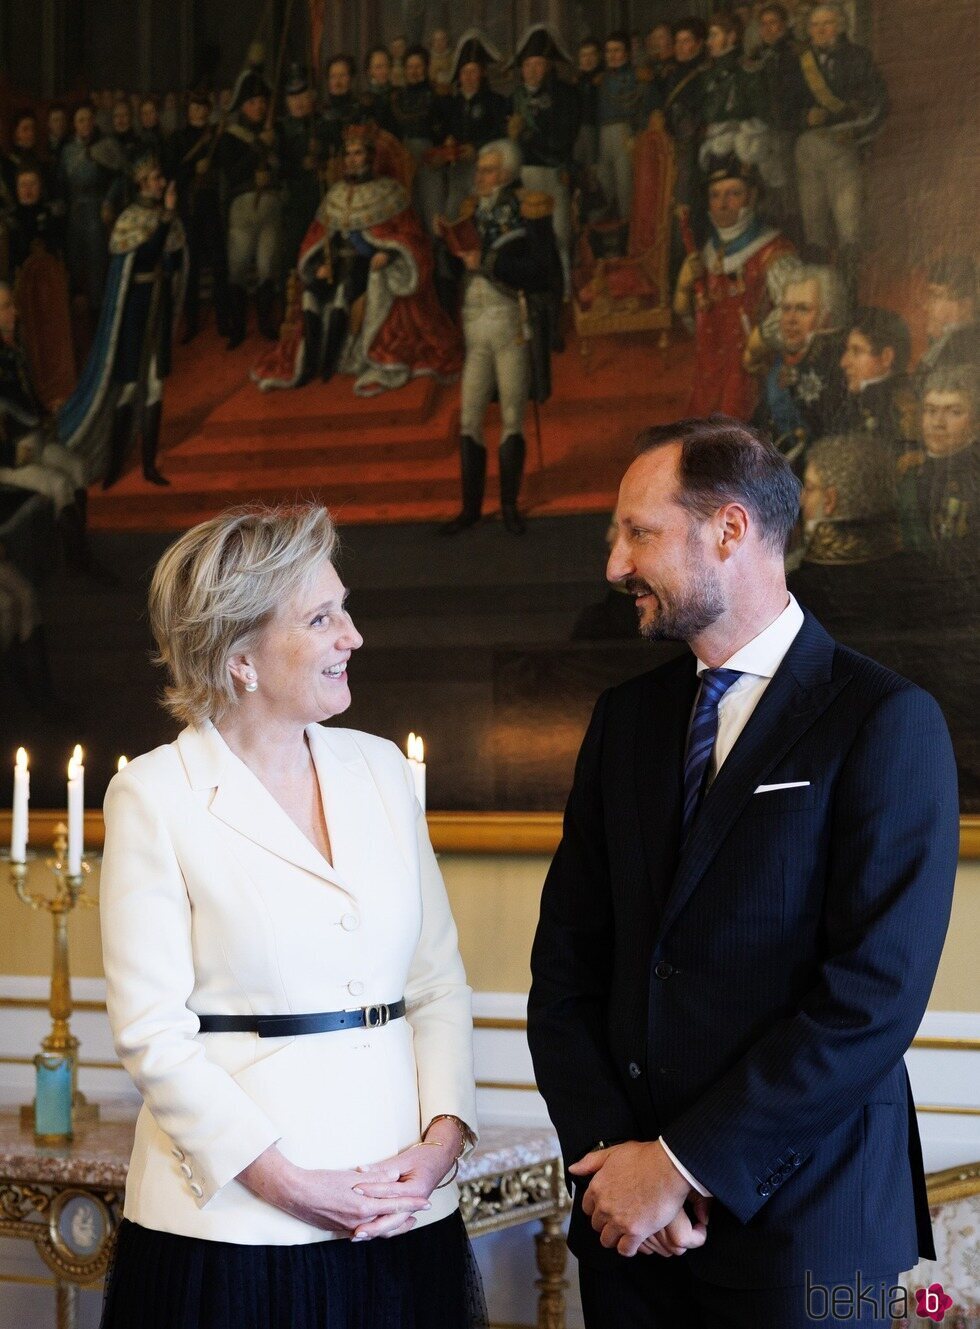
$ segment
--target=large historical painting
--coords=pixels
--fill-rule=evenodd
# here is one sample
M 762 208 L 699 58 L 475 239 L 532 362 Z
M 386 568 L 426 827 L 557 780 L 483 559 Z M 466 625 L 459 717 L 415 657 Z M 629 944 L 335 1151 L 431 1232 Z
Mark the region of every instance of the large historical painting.
M 980 755 L 971 683 L 977 672 L 980 361 L 976 249 L 976 155 L 968 134 L 977 83 L 969 4 L 934 5 L 927 25 L 912 2 L 703 4 L 702 0 L 521 0 L 517 3 L 305 0 L 140 11 L 91 0 L 37 59 L 34 6 L 13 4 L 0 17 L 0 694 L 6 748 L 30 747 L 36 803 L 57 805 L 69 747 L 84 743 L 93 802 L 119 757 L 170 739 L 144 614 L 148 573 L 174 534 L 236 502 L 321 499 L 343 532 L 341 567 L 365 644 L 353 663 L 351 724 L 403 741 L 411 729 L 427 742 L 430 807 L 451 810 L 554 810 L 562 805 L 589 710 L 603 688 L 655 665 L 677 648 L 638 640 L 631 599 L 603 581 L 605 546 L 619 480 L 641 427 L 720 410 L 769 432 L 801 479 L 801 516 L 786 556 L 791 589 L 834 635 L 928 688 L 942 703 L 957 751 L 963 812 L 980 812 Z M 121 67 L 104 30 L 130 23 L 140 67 Z

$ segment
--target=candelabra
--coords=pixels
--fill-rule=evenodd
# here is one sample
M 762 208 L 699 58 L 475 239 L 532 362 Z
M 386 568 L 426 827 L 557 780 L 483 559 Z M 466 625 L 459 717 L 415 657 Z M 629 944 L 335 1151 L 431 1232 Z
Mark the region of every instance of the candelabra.
M 73 909 L 95 907 L 98 902 L 85 892 L 85 880 L 90 871 L 90 863 L 83 857 L 80 873 L 69 873 L 67 860 L 68 832 L 65 824 L 57 823 L 53 843 L 54 857 L 44 860 L 56 879 L 53 895 L 27 889 L 28 864 L 24 862 L 9 862 L 10 877 L 18 898 L 35 911 L 45 910 L 51 915 L 53 926 L 53 953 L 49 1007 L 53 1026 L 41 1045 L 43 1051 L 68 1060 L 71 1068 L 72 1108 L 72 1126 L 98 1121 L 98 1104 L 88 1102 L 77 1086 L 77 1074 L 79 1041 L 70 1028 L 72 1005 L 68 943 L 68 923 Z M 25 1127 L 34 1127 L 34 1103 L 21 1107 L 21 1124 Z

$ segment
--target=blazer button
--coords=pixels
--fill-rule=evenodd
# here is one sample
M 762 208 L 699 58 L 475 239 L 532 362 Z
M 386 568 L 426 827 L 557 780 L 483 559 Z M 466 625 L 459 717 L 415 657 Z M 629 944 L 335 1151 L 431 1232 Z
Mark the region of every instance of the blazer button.
M 628 1072 L 632 1079 L 637 1079 L 641 1077 L 642 1073 L 641 1067 L 634 1061 L 629 1063 Z
M 192 1182 L 190 1185 L 190 1190 L 195 1196 L 199 1198 L 203 1197 L 203 1189 L 197 1182 Z
M 763 1182 L 757 1187 L 757 1192 L 761 1198 L 768 1198 L 772 1189 L 769 1183 Z
M 359 996 L 363 994 L 364 990 L 364 983 L 359 980 L 351 980 L 347 986 L 349 994 L 353 996 Z
M 350 932 L 356 930 L 359 926 L 359 920 L 354 914 L 345 914 L 341 919 L 341 925 L 344 930 Z
M 190 1180 L 193 1176 L 192 1168 L 185 1162 L 180 1163 L 180 1170 L 186 1179 Z
M 657 965 L 654 972 L 658 979 L 665 980 L 673 975 L 675 971 L 673 966 L 669 963 L 665 961 L 661 961 Z
M 173 1147 L 171 1153 L 179 1161 L 183 1161 L 185 1157 L 185 1153 L 178 1147 Z

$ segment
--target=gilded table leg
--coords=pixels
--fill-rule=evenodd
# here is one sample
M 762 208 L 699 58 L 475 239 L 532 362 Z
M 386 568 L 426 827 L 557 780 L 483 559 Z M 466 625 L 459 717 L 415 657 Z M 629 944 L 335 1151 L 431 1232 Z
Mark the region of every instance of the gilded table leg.
M 78 1288 L 76 1284 L 58 1279 L 56 1283 L 56 1319 L 57 1329 L 76 1329 L 78 1298 Z
M 567 1259 L 567 1249 L 563 1229 L 563 1218 L 559 1215 L 551 1215 L 541 1220 L 542 1231 L 535 1234 L 536 1260 L 541 1277 L 535 1282 L 540 1291 L 538 1309 L 537 1329 L 566 1329 L 566 1311 L 565 1290 L 568 1284 L 564 1277 Z

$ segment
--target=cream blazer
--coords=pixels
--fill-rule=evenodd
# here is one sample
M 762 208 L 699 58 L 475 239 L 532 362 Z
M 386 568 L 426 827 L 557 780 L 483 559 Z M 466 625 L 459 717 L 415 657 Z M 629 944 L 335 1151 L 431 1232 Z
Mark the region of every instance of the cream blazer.
M 312 725 L 307 729 L 335 862 L 329 865 L 210 723 L 185 729 L 175 741 L 137 758 L 112 780 L 105 799 L 106 840 L 101 878 L 101 919 L 109 1017 L 119 1056 L 143 1096 L 126 1189 L 124 1215 L 147 1228 L 241 1244 L 300 1244 L 332 1237 L 254 1196 L 234 1177 L 273 1142 L 299 1167 L 332 1169 L 372 1163 L 413 1144 L 434 1115 L 451 1112 L 475 1128 L 471 995 L 458 951 L 457 933 L 406 760 L 392 743 L 364 733 Z M 382 1027 L 271 1039 L 248 1033 L 199 1033 L 198 1014 L 307 1013 L 394 1002 L 405 994 L 409 1015 Z M 444 1218 L 459 1205 L 456 1187 L 436 1190 L 420 1224 Z

